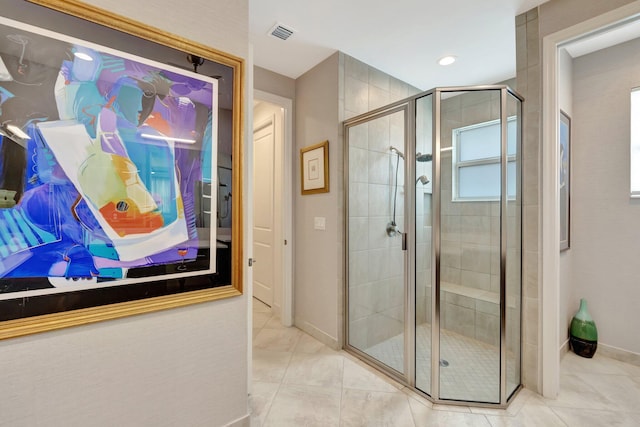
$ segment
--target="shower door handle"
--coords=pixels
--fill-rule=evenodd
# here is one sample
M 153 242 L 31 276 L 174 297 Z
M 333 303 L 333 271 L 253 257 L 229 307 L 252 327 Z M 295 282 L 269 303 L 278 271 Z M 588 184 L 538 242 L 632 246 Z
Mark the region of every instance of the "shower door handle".
M 407 233 L 402 233 L 402 250 L 405 251 L 407 250 Z

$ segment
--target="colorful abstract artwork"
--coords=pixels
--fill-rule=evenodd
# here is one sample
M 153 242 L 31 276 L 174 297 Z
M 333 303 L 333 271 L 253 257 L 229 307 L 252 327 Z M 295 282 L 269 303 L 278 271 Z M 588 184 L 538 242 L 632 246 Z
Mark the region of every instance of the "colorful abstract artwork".
M 215 268 L 215 231 L 208 228 L 211 212 L 216 212 L 215 199 L 203 195 L 203 187 L 212 185 L 212 164 L 215 172 L 217 145 L 217 83 L 214 79 L 6 19 L 0 17 L 0 299 L 71 290 L 112 286 L 169 277 L 212 273 Z M 47 286 L 36 290 L 19 285 L 25 278 L 46 278 Z

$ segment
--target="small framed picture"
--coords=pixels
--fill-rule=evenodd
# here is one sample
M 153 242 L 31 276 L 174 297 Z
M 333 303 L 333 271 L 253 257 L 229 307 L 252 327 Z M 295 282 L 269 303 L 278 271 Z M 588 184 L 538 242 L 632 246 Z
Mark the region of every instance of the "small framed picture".
M 329 153 L 328 155 L 329 144 L 328 140 L 323 142 L 307 147 L 300 150 L 301 166 L 301 191 L 302 195 L 321 193 L 329 192 Z

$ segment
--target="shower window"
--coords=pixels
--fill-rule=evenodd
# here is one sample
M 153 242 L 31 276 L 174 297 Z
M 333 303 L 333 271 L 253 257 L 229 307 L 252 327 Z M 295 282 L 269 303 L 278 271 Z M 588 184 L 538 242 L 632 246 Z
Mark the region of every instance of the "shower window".
M 500 120 L 493 120 L 455 129 L 452 136 L 453 146 L 452 164 L 454 173 L 452 175 L 452 200 L 457 201 L 482 201 L 499 200 L 500 194 Z M 507 169 L 509 186 L 508 191 L 508 197 L 512 199 L 515 195 L 515 175 L 516 171 L 515 144 L 510 141 L 516 141 L 517 122 L 515 117 L 510 117 L 507 123 L 508 143 L 508 165 Z

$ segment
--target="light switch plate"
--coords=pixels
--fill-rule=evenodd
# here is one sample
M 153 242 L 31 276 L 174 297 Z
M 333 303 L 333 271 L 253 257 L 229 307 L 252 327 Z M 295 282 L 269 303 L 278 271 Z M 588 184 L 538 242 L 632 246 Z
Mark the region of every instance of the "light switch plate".
M 314 217 L 314 229 L 319 230 L 325 230 L 326 228 L 326 218 L 324 217 Z

